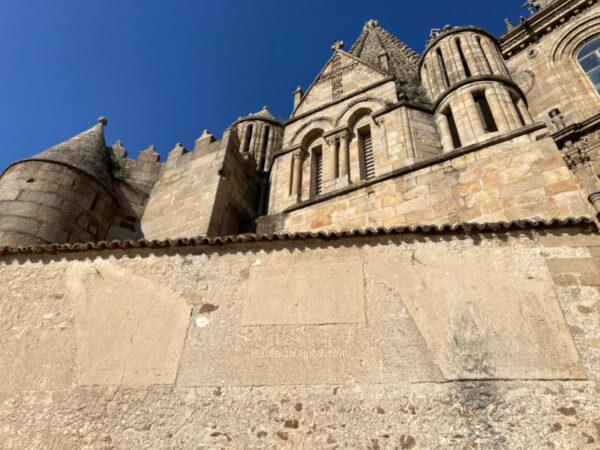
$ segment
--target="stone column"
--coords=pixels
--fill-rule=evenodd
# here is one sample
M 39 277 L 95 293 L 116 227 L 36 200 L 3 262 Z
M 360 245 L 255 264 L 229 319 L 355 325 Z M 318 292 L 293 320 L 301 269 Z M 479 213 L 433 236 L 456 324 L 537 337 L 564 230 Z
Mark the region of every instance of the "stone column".
M 328 182 L 337 179 L 338 175 L 339 159 L 339 143 L 338 139 L 334 137 L 331 137 L 325 140 L 328 146 L 328 151 L 326 152 L 328 165 L 327 164 L 326 180 L 324 180 Z
M 519 110 L 525 121 L 526 125 L 530 125 L 534 122 L 532 117 L 524 100 L 523 99 L 519 99 L 517 103 L 517 108 L 518 106 Z
M 303 157 L 303 153 L 301 149 L 293 153 L 293 162 L 292 185 L 292 195 L 299 200 L 301 196 L 301 172 Z
M 461 37 L 453 37 L 450 41 L 450 46 L 457 71 L 458 80 L 454 82 L 463 80 L 467 78 L 466 69 L 460 56 L 460 53 L 458 48 L 457 41 Z M 461 45 L 463 48 L 463 54 L 464 52 L 464 46 L 461 41 Z M 466 54 L 465 57 L 466 60 Z
M 269 171 L 272 161 L 272 155 L 274 146 L 274 142 L 276 130 L 275 127 L 271 127 L 271 129 L 265 153 L 265 171 Z
M 467 34 L 469 35 L 464 35 L 464 39 L 461 39 L 462 46 L 465 57 L 469 64 L 469 68 L 471 72 L 472 76 L 477 76 L 481 75 L 486 72 L 483 68 L 483 64 L 481 60 L 482 56 L 478 50 L 472 34 Z
M 487 133 L 484 127 L 483 118 L 479 108 L 474 99 L 472 92 L 465 92 L 464 97 L 465 105 L 472 131 L 475 138 L 477 138 Z
M 422 82 L 427 92 L 432 99 L 434 94 L 433 91 L 432 86 L 430 81 L 429 78 L 428 70 L 426 64 L 422 67 L 421 72 L 421 76 Z
M 461 79 L 458 72 L 458 66 L 451 44 L 452 40 L 446 40 L 440 43 L 440 47 L 446 68 L 447 73 L 450 84 L 452 85 L 460 81 Z
M 515 130 L 520 129 L 522 125 L 517 113 L 516 109 L 510 94 L 506 87 L 499 85 L 495 85 L 496 90 L 500 99 L 510 126 L 510 130 Z
M 508 75 L 503 62 L 500 63 L 498 53 L 494 47 L 489 41 L 488 38 L 481 37 L 481 42 L 483 50 L 491 67 L 492 73 L 496 75 L 502 76 L 506 76 Z
M 264 150 L 265 134 L 267 129 L 267 125 L 262 125 L 260 129 L 260 137 L 257 144 L 256 155 L 257 164 L 257 168 L 261 168 L 261 164 L 264 160 L 266 155 L 265 154 Z
M 251 126 L 250 124 L 245 124 L 247 125 L 243 128 L 242 151 L 242 152 L 246 152 L 246 149 L 249 149 L 249 142 L 251 138 L 250 134 Z
M 436 121 L 439 133 L 442 146 L 444 152 L 448 152 L 454 150 L 454 143 L 451 132 L 448 120 L 445 114 L 438 113 L 436 117 Z
M 483 48 L 479 46 L 478 40 L 479 36 L 475 34 L 470 34 L 468 39 L 469 43 L 469 47 L 473 53 L 474 59 L 476 63 L 472 69 L 474 75 L 483 75 L 492 74 L 492 70 L 487 61 L 487 59 L 483 52 Z
M 437 88 L 437 93 L 436 97 L 447 90 L 442 73 L 442 68 L 436 52 L 433 48 L 429 53 L 429 59 L 432 65 L 431 75 L 434 81 Z M 435 101 L 435 97 L 433 100 Z
M 346 131 L 340 134 L 340 177 L 350 178 L 350 157 L 349 150 L 350 138 L 349 133 Z
M 402 129 L 404 136 L 405 149 L 405 153 L 406 157 L 411 158 L 415 158 L 416 156 L 415 146 L 412 131 L 408 109 L 407 107 L 402 107 L 400 112 L 401 112 Z
M 485 94 L 489 104 L 498 128 L 500 132 L 510 131 L 510 125 L 507 117 L 506 116 L 500 100 L 495 88 L 495 86 L 491 86 L 486 89 Z

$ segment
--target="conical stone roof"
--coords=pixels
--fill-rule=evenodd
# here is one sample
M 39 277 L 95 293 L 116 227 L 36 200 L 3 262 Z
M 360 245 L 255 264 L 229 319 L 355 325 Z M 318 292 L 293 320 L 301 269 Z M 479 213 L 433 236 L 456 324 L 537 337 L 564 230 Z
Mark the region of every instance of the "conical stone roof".
M 73 167 L 84 172 L 97 180 L 106 187 L 110 192 L 112 184 L 112 177 L 110 173 L 111 163 L 109 153 L 106 147 L 103 128 L 107 123 L 106 118 L 100 118 L 96 124 L 90 129 L 68 140 L 30 158 L 25 161 L 44 161 L 57 163 Z
M 267 106 L 264 106 L 261 111 L 251 114 L 245 118 L 243 119 L 248 119 L 252 118 L 259 119 L 264 119 L 272 121 L 277 121 L 277 120 L 272 114 L 269 110 Z
M 375 66 L 379 66 L 379 56 L 384 52 L 388 54 L 390 71 L 398 81 L 405 83 L 409 83 L 417 72 L 418 62 L 419 58 L 418 54 L 381 27 L 378 21 L 374 20 L 370 20 L 365 25 L 361 34 L 350 50 L 349 53 L 366 62 Z

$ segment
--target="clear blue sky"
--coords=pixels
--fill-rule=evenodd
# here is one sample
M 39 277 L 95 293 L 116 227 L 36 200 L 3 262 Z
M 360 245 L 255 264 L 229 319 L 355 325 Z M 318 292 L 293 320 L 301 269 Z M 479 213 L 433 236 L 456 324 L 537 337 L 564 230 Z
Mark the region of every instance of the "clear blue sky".
M 0 170 L 15 160 L 31 156 L 93 125 L 97 117 L 104 115 L 110 120 L 106 132 L 108 144 L 121 138 L 132 157 L 153 142 L 164 157 L 177 141 L 190 148 L 205 127 L 220 139 L 223 130 L 239 116 L 254 112 L 266 104 L 277 117 L 288 117 L 291 111 L 292 91 L 299 84 L 306 89 L 331 54 L 330 44 L 337 39 L 345 40 L 347 50 L 361 32 L 364 22 L 371 18 L 377 18 L 382 26 L 420 53 L 432 28 L 447 25 L 478 25 L 498 36 L 504 32 L 504 16 L 517 23 L 524 0 L 401 1 L 395 0 L 214 0 L 0 0 Z

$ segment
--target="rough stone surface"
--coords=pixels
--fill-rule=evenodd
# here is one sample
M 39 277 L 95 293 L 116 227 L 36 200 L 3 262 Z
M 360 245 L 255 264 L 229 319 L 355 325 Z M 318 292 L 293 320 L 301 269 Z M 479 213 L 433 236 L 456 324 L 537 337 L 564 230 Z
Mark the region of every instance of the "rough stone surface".
M 598 262 L 599 237 L 586 231 L 539 233 L 533 232 L 462 237 L 456 236 L 356 238 L 332 242 L 313 241 L 169 250 L 106 251 L 59 256 L 51 255 L 4 257 L 0 261 L 0 340 L 0 360 L 7 369 L 0 376 L 0 432 L 5 447 L 118 448 L 135 446 L 170 447 L 327 446 L 419 448 L 479 446 L 501 448 L 528 447 L 595 448 L 600 400 L 599 290 L 587 276 Z M 337 279 L 340 270 L 349 270 L 362 288 L 352 298 L 364 307 L 364 320 L 332 320 L 327 304 L 328 278 Z M 272 283 L 282 267 L 294 268 L 308 305 L 299 306 L 299 297 L 282 297 L 279 289 L 252 291 L 251 285 Z M 244 323 L 245 311 L 258 292 L 269 307 L 264 323 Z M 310 294 L 317 291 L 325 303 L 319 320 L 314 318 Z M 281 309 L 280 324 L 273 320 L 275 306 Z M 33 273 L 37 283 L 25 290 Z M 291 320 L 290 310 L 300 312 Z

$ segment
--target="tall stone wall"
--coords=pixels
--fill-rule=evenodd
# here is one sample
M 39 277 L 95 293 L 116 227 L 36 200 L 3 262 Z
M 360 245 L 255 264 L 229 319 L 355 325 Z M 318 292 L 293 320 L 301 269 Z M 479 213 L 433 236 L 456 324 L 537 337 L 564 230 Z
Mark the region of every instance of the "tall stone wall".
M 0 260 L 0 426 L 3 448 L 219 447 L 224 448 L 282 447 L 425 448 L 596 448 L 600 439 L 600 278 L 600 236 L 590 228 L 472 234 L 392 235 L 331 240 L 303 240 L 157 249 L 136 249 L 66 254 L 3 255 Z
M 470 222 L 478 223 L 514 220 L 524 218 L 562 218 L 591 215 L 590 206 L 579 187 L 576 179 L 566 166 L 559 151 L 551 138 L 543 136 L 543 131 L 538 130 L 495 144 L 491 142 L 484 148 L 396 176 L 346 193 L 276 216 L 259 219 L 258 231 L 283 231 L 336 230 L 367 227 L 416 225 L 420 223 L 435 224 Z
M 539 41 L 508 59 L 507 64 L 515 80 L 526 93 L 530 110 L 537 121 L 548 120 L 548 113 L 555 108 L 559 108 L 564 115 L 568 124 L 584 121 L 600 111 L 600 98 L 592 88 L 584 73 L 577 63 L 576 52 L 587 40 L 600 35 L 600 3 L 595 5 L 560 25 L 556 29 L 542 37 Z
M 107 240 L 124 240 L 129 239 L 136 240 L 144 237 L 141 227 L 141 221 L 151 192 L 160 170 L 159 155 L 152 151 L 140 152 L 140 157 L 135 160 L 124 159 L 118 160 L 121 167 L 119 174 L 119 179 L 115 184 L 115 193 L 118 204 L 108 233 Z
M 152 189 L 142 220 L 142 231 L 146 239 L 157 239 L 206 235 L 234 234 L 247 229 L 248 223 L 257 216 L 261 189 L 261 180 L 256 171 L 256 165 L 254 159 L 244 160 L 239 151 L 239 138 L 234 130 L 227 130 L 222 140 L 218 141 L 208 138 L 197 144 L 193 152 L 187 152 L 181 147 L 177 147 L 171 153 L 168 160 L 162 165 L 157 180 Z

